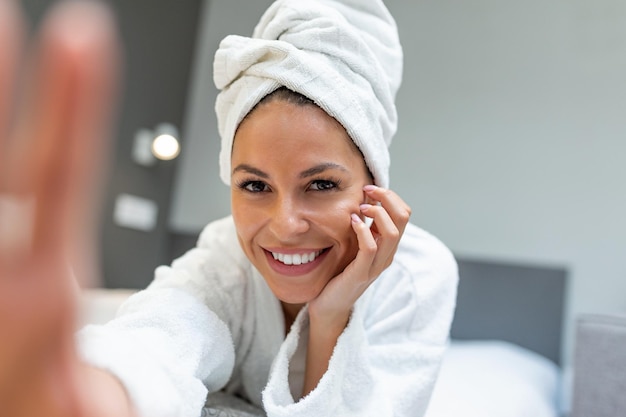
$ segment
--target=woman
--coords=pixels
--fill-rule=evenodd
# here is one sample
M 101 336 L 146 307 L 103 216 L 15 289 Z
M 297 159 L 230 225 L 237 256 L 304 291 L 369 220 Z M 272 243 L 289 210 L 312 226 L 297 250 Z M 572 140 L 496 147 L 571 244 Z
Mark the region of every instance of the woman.
M 408 223 L 410 208 L 388 188 L 388 146 L 395 131 L 396 115 L 393 100 L 401 77 L 401 53 L 395 24 L 382 2 L 277 1 L 265 12 L 252 38 L 226 37 L 215 57 L 215 81 L 221 90 L 216 107 L 222 140 L 221 177 L 231 188 L 232 216 L 207 225 L 196 247 L 168 267 L 158 267 L 153 283 L 122 306 L 117 318 L 105 326 L 90 326 L 80 333 L 80 357 L 90 366 L 81 368 L 86 387 L 101 384 L 101 392 L 117 392 L 114 402 L 125 408 L 126 394 L 131 403 L 125 411 L 142 416 L 199 416 L 207 394 L 223 390 L 263 408 L 268 416 L 381 416 L 416 416 L 424 413 L 446 342 L 455 296 L 456 270 L 452 256 L 438 240 Z

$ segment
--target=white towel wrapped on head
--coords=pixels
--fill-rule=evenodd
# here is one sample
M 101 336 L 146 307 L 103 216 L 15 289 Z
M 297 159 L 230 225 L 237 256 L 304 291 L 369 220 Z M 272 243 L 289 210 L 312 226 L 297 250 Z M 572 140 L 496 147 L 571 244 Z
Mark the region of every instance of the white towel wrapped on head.
M 231 168 L 230 164 L 233 139 L 239 124 L 248 113 L 264 96 L 283 86 L 306 96 L 341 123 L 362 153 L 377 185 L 389 187 L 389 156 L 388 147 L 397 128 L 397 116 L 394 100 L 402 75 L 402 53 L 395 22 L 381 0 L 310 1 L 304 0 L 277 0 L 265 13 L 256 27 L 252 38 L 232 35 L 223 40 L 215 56 L 214 67 L 214 82 L 221 91 L 216 102 L 218 126 L 222 142 L 220 158 L 220 175 L 225 184 L 230 184 Z

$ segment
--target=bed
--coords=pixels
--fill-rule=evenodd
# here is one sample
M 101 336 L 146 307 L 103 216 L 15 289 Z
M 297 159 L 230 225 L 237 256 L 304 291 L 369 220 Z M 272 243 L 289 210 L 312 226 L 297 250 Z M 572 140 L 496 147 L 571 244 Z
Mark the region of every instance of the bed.
M 451 344 L 445 356 L 426 417 L 557 417 L 561 415 L 559 400 L 561 396 L 561 333 L 567 270 L 561 268 L 527 265 L 457 257 L 460 277 L 455 317 L 451 329 Z M 86 297 L 85 322 L 104 322 L 111 318 L 120 302 L 132 291 L 124 290 L 92 290 Z M 218 394 L 209 397 L 203 416 L 238 417 L 263 416 L 261 411 L 238 399 Z
M 560 399 L 562 395 L 560 363 L 562 323 L 567 270 L 560 268 L 518 264 L 457 257 L 460 277 L 455 317 L 451 329 L 451 344 L 444 358 L 441 370 L 426 417 L 556 417 L 562 414 Z

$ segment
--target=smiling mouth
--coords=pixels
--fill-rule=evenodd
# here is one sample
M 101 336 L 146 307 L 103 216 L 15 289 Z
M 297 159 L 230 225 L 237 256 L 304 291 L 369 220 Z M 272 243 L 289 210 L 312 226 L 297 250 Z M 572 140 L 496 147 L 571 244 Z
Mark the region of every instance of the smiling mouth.
M 323 249 L 323 250 L 307 252 L 308 253 L 294 254 L 286 254 L 278 252 L 270 252 L 273 258 L 278 261 L 285 265 L 302 265 L 307 264 L 313 261 L 328 249 Z

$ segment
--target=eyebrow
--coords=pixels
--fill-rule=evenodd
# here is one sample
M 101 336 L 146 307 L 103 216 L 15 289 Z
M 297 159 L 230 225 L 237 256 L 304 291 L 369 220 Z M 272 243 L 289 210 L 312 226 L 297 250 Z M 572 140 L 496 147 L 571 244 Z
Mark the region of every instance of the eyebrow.
M 313 176 L 321 173 L 327 170 L 333 169 L 337 169 L 345 172 L 349 172 L 346 168 L 341 165 L 330 162 L 320 164 L 301 172 L 299 176 L 301 178 L 305 178 Z
M 347 169 L 341 165 L 330 162 L 326 162 L 328 163 L 323 163 L 302 171 L 299 175 L 300 178 L 307 178 L 321 173 L 327 170 L 333 169 L 337 169 L 348 173 L 348 169 Z M 263 171 L 250 165 L 246 164 L 241 164 L 233 169 L 232 174 L 241 171 L 256 175 L 262 178 L 267 179 L 269 178 L 269 175 Z
M 269 178 L 268 174 L 250 165 L 246 164 L 241 164 L 239 165 L 233 169 L 232 174 L 234 174 L 237 172 L 242 171 L 250 173 L 258 176 L 265 179 Z

